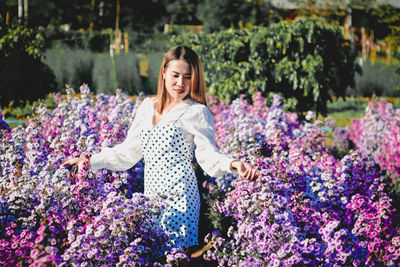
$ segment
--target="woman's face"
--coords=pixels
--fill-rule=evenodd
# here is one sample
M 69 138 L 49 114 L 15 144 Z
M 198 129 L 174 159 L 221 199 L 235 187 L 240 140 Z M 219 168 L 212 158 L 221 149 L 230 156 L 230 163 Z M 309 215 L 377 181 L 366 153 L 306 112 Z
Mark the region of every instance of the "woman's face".
M 168 63 L 167 67 L 162 69 L 162 71 L 165 82 L 166 89 L 170 97 L 172 102 L 178 102 L 183 101 L 190 92 L 191 88 L 191 69 L 189 64 L 185 61 L 181 59 L 176 59 L 178 60 L 173 60 Z

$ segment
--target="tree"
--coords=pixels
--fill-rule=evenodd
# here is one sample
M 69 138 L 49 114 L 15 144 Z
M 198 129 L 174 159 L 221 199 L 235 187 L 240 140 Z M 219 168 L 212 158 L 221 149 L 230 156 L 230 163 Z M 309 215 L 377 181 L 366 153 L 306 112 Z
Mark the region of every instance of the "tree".
M 379 5 L 379 6 L 375 8 L 368 8 L 368 14 L 370 15 L 370 19 L 368 21 L 369 25 L 368 25 L 370 29 L 374 30 L 375 34 L 375 38 L 378 40 L 386 39 L 386 41 L 391 40 L 392 45 L 400 45 L 400 9 L 397 9 L 390 5 L 389 4 Z
M 41 61 L 44 43 L 43 37 L 32 29 L 22 25 L 12 25 L 8 26 L 3 24 L 0 19 L 0 105 L 7 106 L 11 100 L 18 105 L 27 100 L 33 101 L 44 96 L 55 88 L 55 79 L 54 75 L 47 65 Z
M 29 25 L 33 27 L 40 26 L 47 26 L 51 24 L 58 25 L 68 23 L 74 24 L 75 25 L 79 23 L 79 5 L 73 1 L 51 0 L 53 1 L 37 0 L 29 0 L 29 15 L 24 22 Z M 10 13 L 12 19 L 17 17 L 18 4 L 18 0 L 10 0 L 6 2 L 7 8 Z
M 250 99 L 257 90 L 267 97 L 273 92 L 280 94 L 286 99 L 289 106 L 297 111 L 300 115 L 309 110 L 326 115 L 328 102 L 332 96 L 339 97 L 345 97 L 347 86 L 354 87 L 354 73 L 361 71 L 356 59 L 356 52 L 343 37 L 343 31 L 341 27 L 329 24 L 324 21 L 314 18 L 304 18 L 292 22 L 282 21 L 278 23 L 269 24 L 267 27 L 255 26 L 248 29 L 229 29 L 209 34 L 203 33 L 183 33 L 170 40 L 174 43 L 187 45 L 196 51 L 204 64 L 204 79 L 209 93 L 222 99 L 230 101 L 242 95 Z
M 171 23 L 181 25 L 196 25 L 201 24 L 201 20 L 197 17 L 197 8 L 201 0 L 167 0 L 167 7 L 168 17 Z
M 40 26 L 45 27 L 52 26 L 69 25 L 70 29 L 86 29 L 91 28 L 95 29 L 112 28 L 115 23 L 115 0 L 111 1 L 101 0 L 86 0 L 76 1 L 54 0 L 29 0 L 29 15 L 25 23 L 32 27 L 36 27 Z M 12 20 L 17 18 L 18 0 L 0 0 L 0 7 L 4 6 L 5 11 L 2 15 L 4 18 L 7 11 L 8 11 Z
M 205 31 L 211 32 L 228 28 L 232 26 L 238 28 L 240 23 L 248 23 L 260 25 L 264 25 L 268 24 L 268 21 L 270 5 L 269 1 L 255 0 L 249 0 L 245 1 L 241 0 L 200 0 L 198 7 L 198 17 L 202 20 Z
M 369 7 L 376 6 L 376 0 L 288 0 L 298 6 L 299 14 L 303 16 L 315 16 L 322 17 L 330 21 L 338 21 L 342 18 L 346 16 L 351 14 L 351 10 L 354 8 L 360 9 L 364 9 Z
M 133 1 L 129 0 L 120 0 L 121 10 L 121 15 L 120 13 L 121 20 L 120 22 L 121 28 L 127 27 L 131 28 L 135 31 L 142 32 L 149 32 L 151 33 L 157 28 L 161 29 L 167 21 L 166 1 L 162 0 L 137 0 Z

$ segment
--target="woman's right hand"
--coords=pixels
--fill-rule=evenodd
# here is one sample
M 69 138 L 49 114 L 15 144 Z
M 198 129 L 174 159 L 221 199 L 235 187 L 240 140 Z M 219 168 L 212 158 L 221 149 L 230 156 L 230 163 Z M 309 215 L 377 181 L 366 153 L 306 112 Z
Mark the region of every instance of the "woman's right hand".
M 235 160 L 231 162 L 231 167 L 232 167 L 237 170 L 239 176 L 243 177 L 249 180 L 254 181 L 259 177 L 259 174 L 258 169 L 245 162 L 237 160 Z
M 63 163 L 62 162 L 61 167 L 66 167 L 76 165 L 77 169 L 76 169 L 75 173 L 83 169 L 85 161 L 87 161 L 88 160 L 84 157 L 80 157 L 76 158 L 71 158 L 67 160 Z

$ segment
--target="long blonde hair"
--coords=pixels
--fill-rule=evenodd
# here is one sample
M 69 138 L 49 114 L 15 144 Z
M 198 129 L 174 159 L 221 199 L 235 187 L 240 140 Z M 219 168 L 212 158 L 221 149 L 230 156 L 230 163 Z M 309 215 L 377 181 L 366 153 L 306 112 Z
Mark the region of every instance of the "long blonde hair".
M 163 69 L 165 70 L 167 68 L 170 61 L 175 60 L 182 59 L 190 65 L 191 71 L 191 89 L 188 95 L 190 98 L 198 102 L 207 106 L 206 96 L 205 98 L 206 91 L 201 63 L 199 58 L 193 50 L 188 47 L 184 46 L 175 46 L 166 53 L 162 62 L 161 66 L 158 80 L 157 95 L 157 100 L 155 106 L 156 111 L 161 114 L 163 110 L 168 99 L 168 93 L 165 86 L 165 82 L 163 74 Z

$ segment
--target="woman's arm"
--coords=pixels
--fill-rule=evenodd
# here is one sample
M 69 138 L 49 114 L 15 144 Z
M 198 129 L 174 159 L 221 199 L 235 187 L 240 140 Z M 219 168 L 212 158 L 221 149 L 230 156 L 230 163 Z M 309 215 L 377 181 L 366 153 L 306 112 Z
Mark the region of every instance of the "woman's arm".
M 219 151 L 215 144 L 213 120 L 211 112 L 205 105 L 196 104 L 192 106 L 188 112 L 189 113 L 182 117 L 188 131 L 193 135 L 193 139 L 196 147 L 195 150 L 195 155 L 199 164 L 206 173 L 211 176 L 221 176 L 227 173 L 236 171 L 242 177 L 252 180 L 256 179 L 258 175 L 257 169 L 253 168 L 250 164 L 241 161 L 235 160 L 219 152 Z
M 111 170 L 120 171 L 127 170 L 136 164 L 143 156 L 139 137 L 143 122 L 146 110 L 147 100 L 146 98 L 139 107 L 135 115 L 135 117 L 128 131 L 126 139 L 122 143 L 110 148 L 106 147 L 102 148 L 101 152 L 94 154 L 88 159 L 89 163 L 90 169 L 94 170 L 103 169 L 103 168 Z M 86 157 L 81 157 L 77 158 L 73 158 L 66 161 L 61 165 L 63 167 L 73 165 L 77 165 L 78 171 L 82 169 L 84 162 L 86 161 Z

